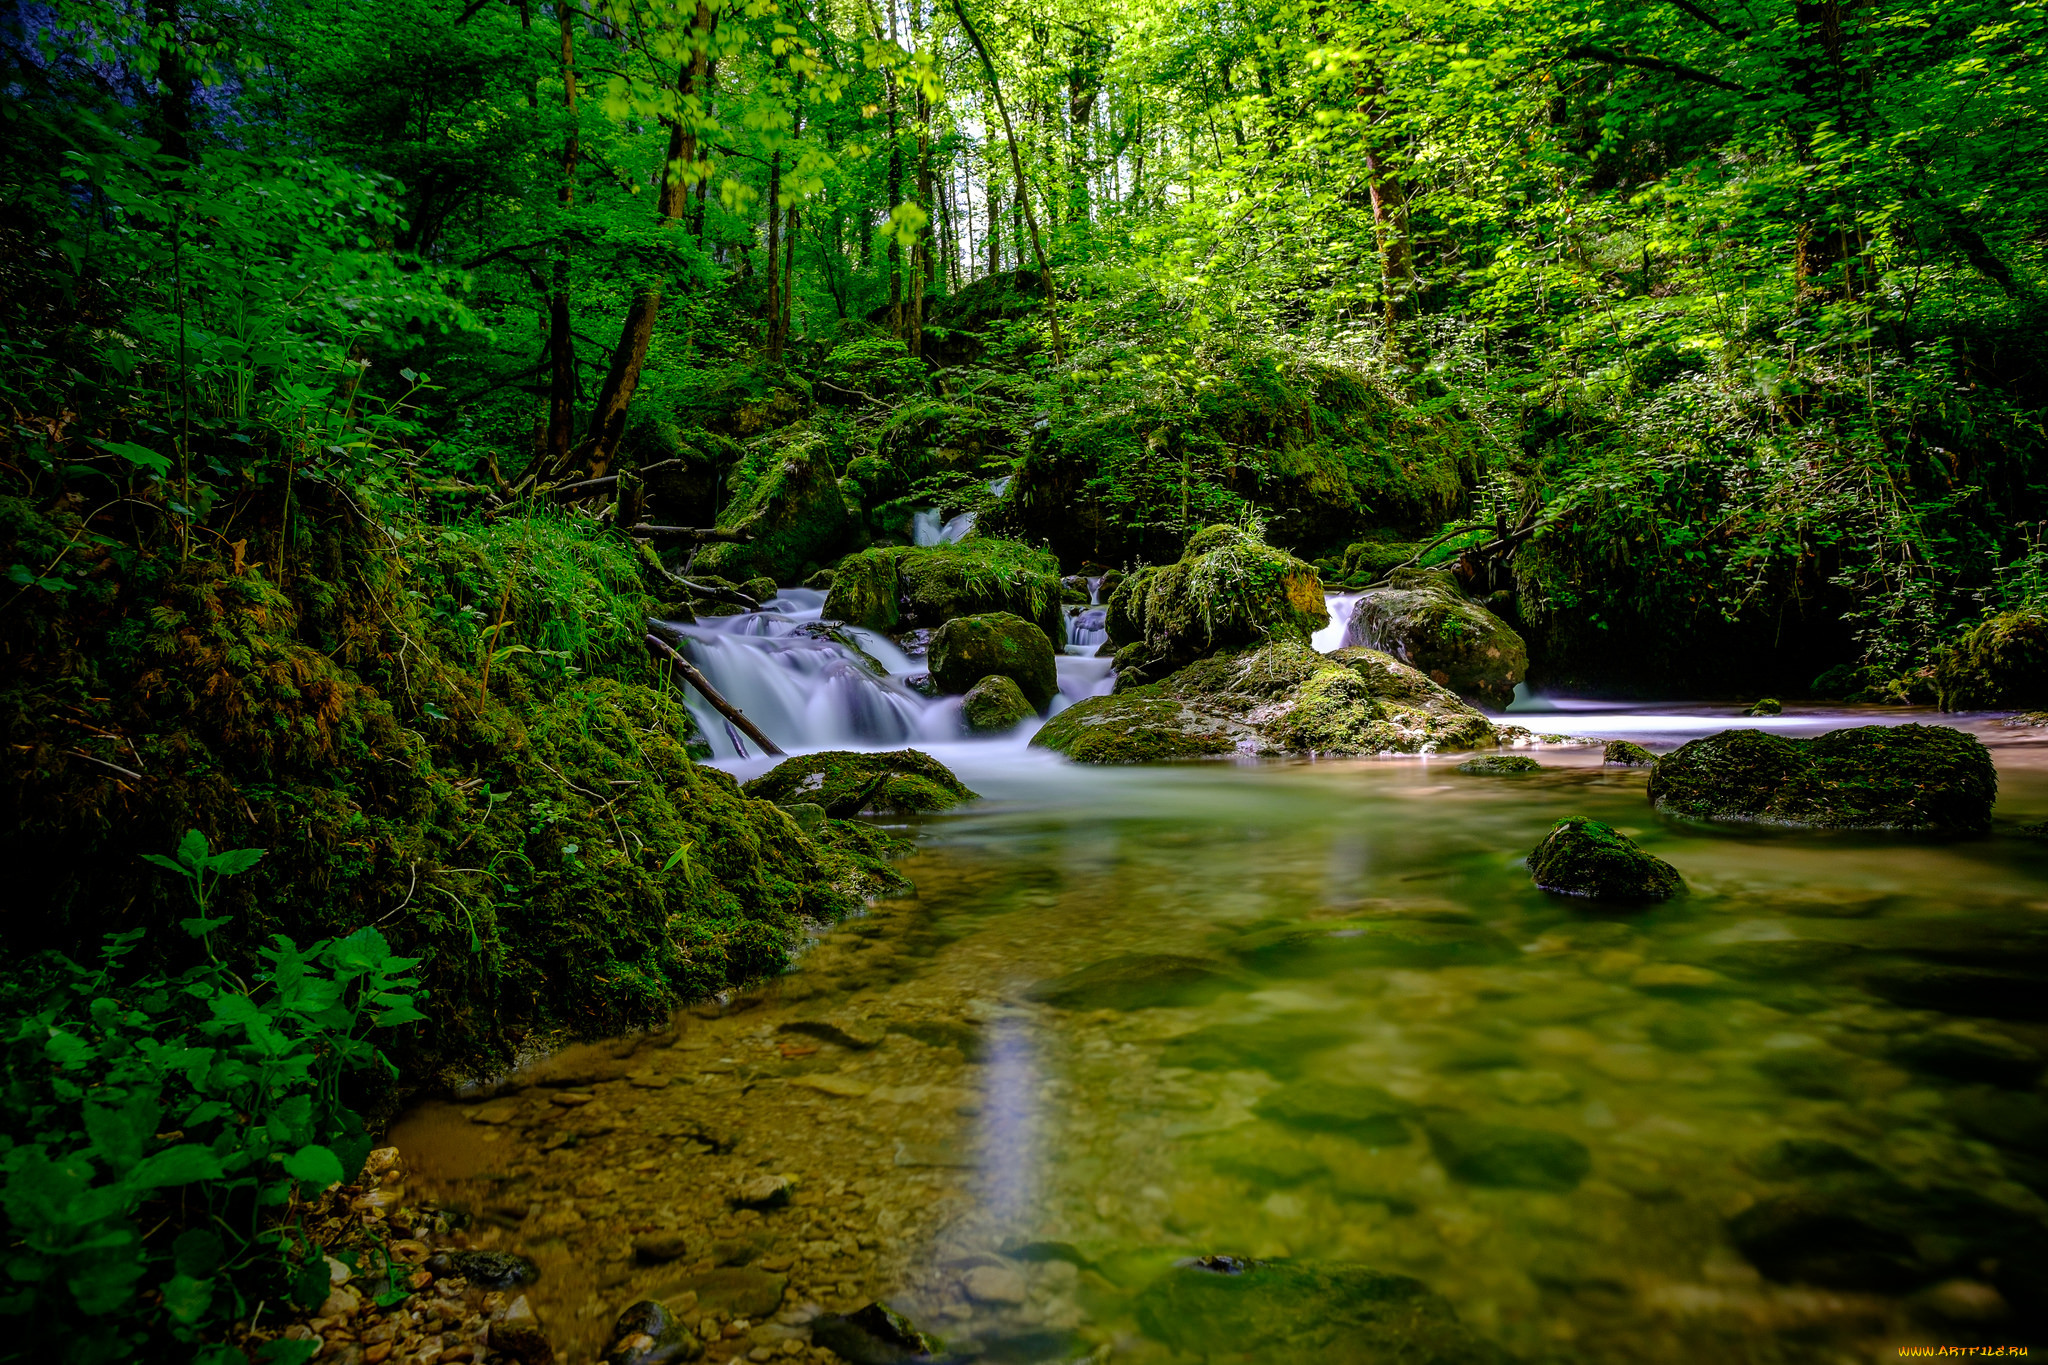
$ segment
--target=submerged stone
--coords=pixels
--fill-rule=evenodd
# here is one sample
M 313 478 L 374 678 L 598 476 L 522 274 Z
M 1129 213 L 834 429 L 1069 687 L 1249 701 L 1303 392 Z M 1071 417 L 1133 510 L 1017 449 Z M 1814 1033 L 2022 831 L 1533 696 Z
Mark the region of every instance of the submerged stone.
M 618 1318 L 602 1355 L 603 1365 L 661 1365 L 696 1360 L 703 1354 L 703 1345 L 684 1323 L 683 1316 L 657 1301 L 644 1300 L 630 1305 Z
M 848 1314 L 822 1314 L 812 1322 L 812 1344 L 826 1348 L 850 1365 L 900 1365 L 904 1362 L 931 1360 L 939 1347 L 937 1342 L 915 1327 L 905 1316 L 879 1303 L 870 1303 Z
M 1651 767 L 1656 763 L 1656 756 L 1640 745 L 1624 740 L 1615 740 L 1607 743 L 1603 751 L 1603 764 L 1608 766 Z
M 1866 989 L 1895 1004 L 1957 1015 L 2025 1021 L 2048 1020 L 2048 983 L 2041 974 L 1919 963 L 1880 967 L 1861 974 Z
M 1647 902 L 1665 900 L 1683 889 L 1683 881 L 1675 868 L 1640 849 L 1633 841 L 1607 824 L 1580 816 L 1559 821 L 1527 859 L 1532 877 L 1539 888 L 1559 894 L 1612 902 Z
M 1282 1080 L 1296 1075 L 1309 1057 L 1356 1037 L 1354 1030 L 1332 1027 L 1322 1016 L 1315 1015 L 1219 1025 L 1168 1039 L 1161 1052 L 1161 1065 L 1202 1070 L 1261 1069 Z
M 1465 596 L 1448 573 L 1425 570 L 1395 570 L 1390 587 L 1368 593 L 1355 604 L 1342 644 L 1381 650 L 1414 667 L 1461 696 L 1473 697 L 1497 706 L 1507 706 L 1527 671 L 1527 649 L 1520 636 L 1499 617 Z
M 929 645 L 928 661 L 932 676 L 947 693 L 964 694 L 983 679 L 995 674 L 1012 680 L 1033 709 L 1043 709 L 1058 692 L 1053 644 L 1045 632 L 1029 621 L 1012 613 L 999 612 L 953 618 L 933 632 Z
M 741 787 L 746 795 L 779 804 L 806 803 L 820 805 L 831 818 L 842 819 L 869 812 L 902 814 L 946 809 L 977 796 L 942 764 L 920 751 L 906 749 L 879 753 L 828 751 L 789 758 Z
M 1513 941 L 1493 930 L 1477 925 L 1436 920 L 1346 919 L 1283 925 L 1253 932 L 1229 944 L 1227 950 L 1249 969 L 1268 975 L 1307 976 L 1358 966 L 1427 968 L 1460 965 L 1485 965 L 1510 960 L 1519 952 Z
M 426 1269 L 440 1277 L 460 1277 L 483 1289 L 505 1289 L 534 1283 L 541 1277 L 537 1265 L 527 1257 L 510 1252 L 478 1250 L 446 1252 L 430 1257 L 424 1264 Z
M 1078 1010 L 1108 1009 L 1125 1011 L 1165 1006 L 1203 1003 L 1245 984 L 1223 964 L 1206 958 L 1167 954 L 1122 954 L 1027 988 L 1026 999 L 1063 1009 Z
M 1414 1106 L 1400 1100 L 1377 1086 L 1304 1081 L 1291 1084 L 1262 1098 L 1253 1111 L 1273 1121 L 1303 1130 L 1342 1133 L 1372 1147 L 1400 1145 L 1412 1140 L 1404 1120 L 1414 1115 Z
M 779 1307 L 788 1282 L 788 1276 L 754 1268 L 717 1268 L 690 1275 L 676 1282 L 675 1295 L 693 1292 L 697 1295 L 697 1311 L 702 1315 L 723 1314 L 736 1318 L 759 1319 L 773 1314 Z
M 969 730 L 976 733 L 998 733 L 1010 730 L 1036 713 L 1014 680 L 1003 675 L 991 675 L 982 679 L 967 691 L 963 699 L 963 716 Z
M 1988 829 L 1998 779 L 1987 750 L 1974 736 L 1946 727 L 1911 724 L 1836 730 L 1810 740 L 1790 739 L 1756 730 L 1733 730 L 1689 742 L 1660 760 L 1652 771 L 1648 795 L 1658 811 L 1693 819 L 1812 828 L 1881 829 L 1938 833 L 1980 833 Z
M 1430 1120 L 1426 1127 L 1433 1151 L 1442 1167 L 1455 1179 L 1478 1186 L 1563 1192 L 1575 1189 L 1591 1169 L 1591 1156 L 1585 1145 L 1572 1137 L 1547 1131 L 1448 1116 Z
M 1146 1335 L 1174 1349 L 1208 1361 L 1256 1361 L 1268 1365 L 1509 1365 L 1511 1357 L 1460 1322 L 1448 1301 L 1417 1280 L 1350 1264 L 1279 1260 L 1263 1261 L 1220 1256 L 1182 1262 L 1144 1287 L 1135 1300 L 1137 1321 Z
M 1533 759 L 1520 755 L 1484 755 L 1465 760 L 1457 765 L 1457 771 L 1468 775 L 1491 776 L 1510 776 L 1543 771 L 1543 765 Z

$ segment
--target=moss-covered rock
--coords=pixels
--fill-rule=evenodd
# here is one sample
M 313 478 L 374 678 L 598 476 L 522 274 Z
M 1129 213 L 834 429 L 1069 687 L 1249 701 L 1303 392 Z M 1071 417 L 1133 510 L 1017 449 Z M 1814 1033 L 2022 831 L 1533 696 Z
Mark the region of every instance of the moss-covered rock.
M 1559 821 L 1527 859 L 1533 879 L 1539 888 L 1560 894 L 1617 902 L 1650 902 L 1664 900 L 1683 889 L 1682 879 L 1672 866 L 1641 850 L 1633 841 L 1610 826 L 1581 816 Z
M 849 555 L 839 564 L 823 610 L 826 617 L 877 630 L 934 629 L 955 617 L 1006 611 L 1032 622 L 1055 644 L 1064 638 L 1059 567 L 1051 555 L 1011 542 L 971 536 L 957 543 L 930 547 L 884 547 Z
M 1369 538 L 1347 545 L 1339 561 L 1339 571 L 1347 582 L 1363 584 L 1379 581 L 1395 569 L 1408 566 L 1423 548 L 1423 543 L 1392 538 Z
M 1745 708 L 1742 715 L 1752 718 L 1762 718 L 1780 715 L 1783 711 L 1783 704 L 1775 698 L 1763 698 Z
M 1656 756 L 1640 745 L 1624 740 L 1615 740 L 1607 743 L 1603 750 L 1603 765 L 1633 767 L 1651 767 L 1656 763 Z
M 1008 731 L 1037 713 L 1013 678 L 1002 675 L 991 675 L 980 680 L 963 696 L 963 716 L 969 730 L 979 734 Z
M 1145 1334 L 1192 1358 L 1257 1362 L 1273 1365 L 1511 1365 L 1511 1357 L 1460 1322 L 1449 1302 L 1417 1280 L 1356 1265 L 1214 1256 L 1181 1262 L 1142 1289 L 1136 1299 L 1136 1318 Z
M 949 769 L 924 753 L 909 749 L 876 753 L 829 751 L 789 758 L 742 788 L 751 797 L 785 806 L 805 802 L 822 806 L 829 816 L 842 819 L 861 814 L 908 814 L 946 809 L 977 797 Z
M 2048 614 L 2035 610 L 2019 610 L 1992 615 L 1935 654 L 1933 680 L 1940 708 L 1949 711 L 2040 707 L 2048 704 Z
M 1231 753 L 1340 755 L 1453 751 L 1493 746 L 1497 733 L 1487 718 L 1415 670 L 1375 651 L 1352 649 L 1321 656 L 1300 636 L 1287 636 L 1254 648 L 1204 659 L 1157 683 L 1079 702 L 1051 720 L 1031 741 L 1085 762 L 1135 762 Z
M 932 677 L 945 692 L 965 693 L 983 679 L 995 674 L 1012 680 L 1034 710 L 1042 710 L 1058 692 L 1053 647 L 1044 630 L 1021 617 L 1004 611 L 951 618 L 938 628 L 930 639 L 928 661 Z
M 1465 596 L 1447 573 L 1403 569 L 1395 573 L 1391 587 L 1365 594 L 1354 606 L 1343 644 L 1382 650 L 1410 664 L 1461 695 L 1502 707 L 1512 700 L 1515 685 L 1527 674 L 1527 649 L 1518 634 L 1490 611 Z
M 799 581 L 807 565 L 837 555 L 853 529 L 839 485 L 832 443 L 823 432 L 804 426 L 783 432 L 771 443 L 751 450 L 729 478 L 730 495 L 716 525 L 745 532 L 745 542 L 713 542 L 704 548 L 695 562 L 702 571 L 740 581 L 765 576 L 779 583 Z
M 1980 833 L 1988 828 L 1998 780 L 1988 752 L 1972 735 L 1946 727 L 1913 724 L 1840 729 L 1809 740 L 1790 739 L 1756 730 L 1733 730 L 1694 740 L 1660 759 L 1652 770 L 1648 795 L 1659 812 L 1699 820 L 1815 828 L 1882 829 L 1939 833 Z
M 1543 766 L 1535 760 L 1521 755 L 1503 755 L 1482 755 L 1457 764 L 1457 771 L 1468 775 L 1487 776 L 1505 776 L 1520 775 L 1543 771 Z
M 1235 526 L 1206 527 L 1190 540 L 1185 557 L 1170 565 L 1133 574 L 1116 589 L 1104 619 L 1112 643 L 1119 645 L 1119 688 L 1158 678 L 1217 651 L 1251 645 L 1274 633 L 1308 634 L 1328 624 L 1328 614 L 1316 569 Z

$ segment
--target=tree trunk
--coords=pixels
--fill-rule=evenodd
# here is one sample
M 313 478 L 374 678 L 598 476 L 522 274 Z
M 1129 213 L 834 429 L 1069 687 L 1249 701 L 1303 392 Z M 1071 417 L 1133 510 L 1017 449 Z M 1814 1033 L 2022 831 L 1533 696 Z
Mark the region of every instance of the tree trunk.
M 658 282 L 639 290 L 630 304 L 586 436 L 571 454 L 569 464 L 582 464 L 591 478 L 607 473 L 624 430 L 627 412 L 641 373 L 662 302 L 662 288 Z M 706 86 L 709 65 L 709 48 L 716 19 L 707 0 L 698 0 L 692 41 L 693 53 L 678 73 L 679 110 L 671 128 L 657 208 L 658 221 L 671 227 L 682 218 L 691 186 L 685 171 L 697 158 L 698 134 L 689 105 Z M 559 477 L 567 469 L 550 469 L 547 477 Z
M 1046 296 L 1045 304 L 1055 361 L 1064 363 L 1064 347 L 1059 325 L 1055 282 L 1045 253 L 1035 216 L 1025 191 L 1025 178 L 1015 133 L 992 61 L 979 33 L 967 16 L 962 0 L 950 0 L 951 6 L 980 59 L 1005 131 L 1013 173 L 1016 180 L 1018 201 L 1030 230 L 1030 237 Z
M 566 466 L 573 423 L 574 385 L 574 345 L 569 296 L 569 249 L 566 239 L 558 237 L 554 252 L 552 288 L 549 299 L 549 353 L 551 364 L 548 420 L 545 439 L 545 458 L 551 467 Z M 560 61 L 564 84 L 564 108 L 568 123 L 563 153 L 563 179 L 558 191 L 558 201 L 565 218 L 574 203 L 574 186 L 579 156 L 573 19 L 581 6 L 558 0 Z

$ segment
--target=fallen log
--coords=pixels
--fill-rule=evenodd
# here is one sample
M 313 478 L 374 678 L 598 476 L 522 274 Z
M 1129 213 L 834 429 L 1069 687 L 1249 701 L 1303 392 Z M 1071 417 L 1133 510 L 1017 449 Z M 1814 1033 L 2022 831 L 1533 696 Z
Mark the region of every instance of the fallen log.
M 744 530 L 723 527 L 699 528 L 648 524 L 643 522 L 627 527 L 627 534 L 636 538 L 688 540 L 700 543 L 709 542 L 745 543 L 751 538 Z
M 667 662 L 718 711 L 746 736 L 760 746 L 764 753 L 771 756 L 784 756 L 785 752 L 756 727 L 746 716 L 723 697 L 709 682 L 700 671 L 657 634 L 650 632 L 644 637 L 656 655 Z

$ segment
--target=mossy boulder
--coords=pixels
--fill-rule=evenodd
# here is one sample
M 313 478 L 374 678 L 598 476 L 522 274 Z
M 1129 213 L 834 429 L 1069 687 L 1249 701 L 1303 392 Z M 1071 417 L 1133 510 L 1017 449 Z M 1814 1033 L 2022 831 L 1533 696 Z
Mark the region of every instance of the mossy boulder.
M 1633 841 L 1610 826 L 1581 816 L 1559 821 L 1527 859 L 1536 886 L 1555 893 L 1605 901 L 1646 902 L 1665 900 L 1684 888 L 1682 879 L 1672 866 L 1641 850 Z
M 1269 1365 L 1509 1365 L 1512 1357 L 1459 1321 L 1450 1303 L 1418 1280 L 1353 1264 L 1212 1256 L 1181 1262 L 1144 1287 L 1135 1298 L 1136 1319 L 1144 1334 L 1194 1359 L 1260 1362 Z
M 1694 740 L 1660 759 L 1652 770 L 1648 795 L 1659 812 L 1691 819 L 1810 828 L 1881 829 L 1934 833 L 1980 833 L 1988 829 L 1998 779 L 1987 749 L 1971 735 L 1948 727 L 1911 724 L 1842 729 L 1803 741 L 1754 730 L 1733 730 Z
M 1933 680 L 1940 708 L 1949 711 L 2040 707 L 2048 704 L 2048 614 L 2037 610 L 2019 610 L 1992 615 L 1934 655 Z
M 1522 775 L 1543 771 L 1543 765 L 1525 755 L 1482 755 L 1457 764 L 1457 771 L 1464 774 L 1482 776 L 1507 776 Z
M 1656 763 L 1656 756 L 1640 745 L 1624 740 L 1615 740 L 1607 743 L 1603 750 L 1603 766 L 1650 767 Z
M 1003 675 L 991 675 L 982 679 L 967 691 L 963 699 L 963 716 L 969 730 L 979 734 L 1008 731 L 1037 713 L 1013 679 Z
M 928 547 L 883 547 L 849 555 L 839 563 L 823 610 L 826 617 L 877 630 L 935 629 L 954 617 L 1006 611 L 1035 624 L 1052 643 L 1064 639 L 1059 566 L 1049 554 L 1012 542 L 971 536 L 957 543 Z
M 969 691 L 985 678 L 999 676 L 1012 680 L 1033 710 L 1043 710 L 1058 692 L 1053 646 L 1044 631 L 1026 619 L 1006 611 L 950 618 L 931 635 L 927 660 L 932 677 L 944 691 L 957 694 Z
M 1316 568 L 1232 525 L 1206 527 L 1190 539 L 1185 557 L 1173 564 L 1132 575 L 1114 593 L 1104 619 L 1112 643 L 1118 645 L 1119 687 L 1159 678 L 1218 651 L 1252 645 L 1273 634 L 1307 635 L 1329 623 L 1323 593 Z
M 1392 539 L 1369 538 L 1347 546 L 1339 561 L 1339 570 L 1346 580 L 1363 584 L 1378 581 L 1395 569 L 1407 566 L 1423 548 L 1422 543 Z
M 1160 682 L 1078 702 L 1049 721 L 1031 741 L 1085 762 L 1134 762 L 1232 753 L 1345 755 L 1458 751 L 1495 745 L 1498 735 L 1487 718 L 1412 668 L 1376 651 L 1352 649 L 1321 656 L 1299 635 L 1288 635 L 1254 648 L 1203 659 Z
M 1413 666 L 1460 695 L 1498 706 L 1507 705 L 1527 670 L 1527 649 L 1519 635 L 1495 614 L 1466 597 L 1447 573 L 1403 569 L 1394 574 L 1391 586 L 1368 593 L 1354 604 L 1343 644 L 1382 650 Z
M 1783 714 L 1783 704 L 1775 698 L 1763 698 L 1749 705 L 1742 713 L 1745 717 L 1758 718 L 1777 716 Z
M 854 528 L 840 490 L 832 442 L 822 433 L 808 427 L 795 427 L 769 443 L 750 452 L 729 478 L 730 495 L 715 524 L 746 533 L 746 542 L 712 542 L 698 555 L 696 568 L 740 582 L 763 576 L 779 582 L 796 582 L 810 563 L 828 559 L 843 549 Z
M 977 797 L 944 765 L 920 751 L 906 749 L 879 753 L 828 751 L 789 758 L 742 788 L 747 795 L 785 807 L 803 802 L 823 807 L 829 817 L 842 819 L 861 814 L 904 814 L 942 810 Z

